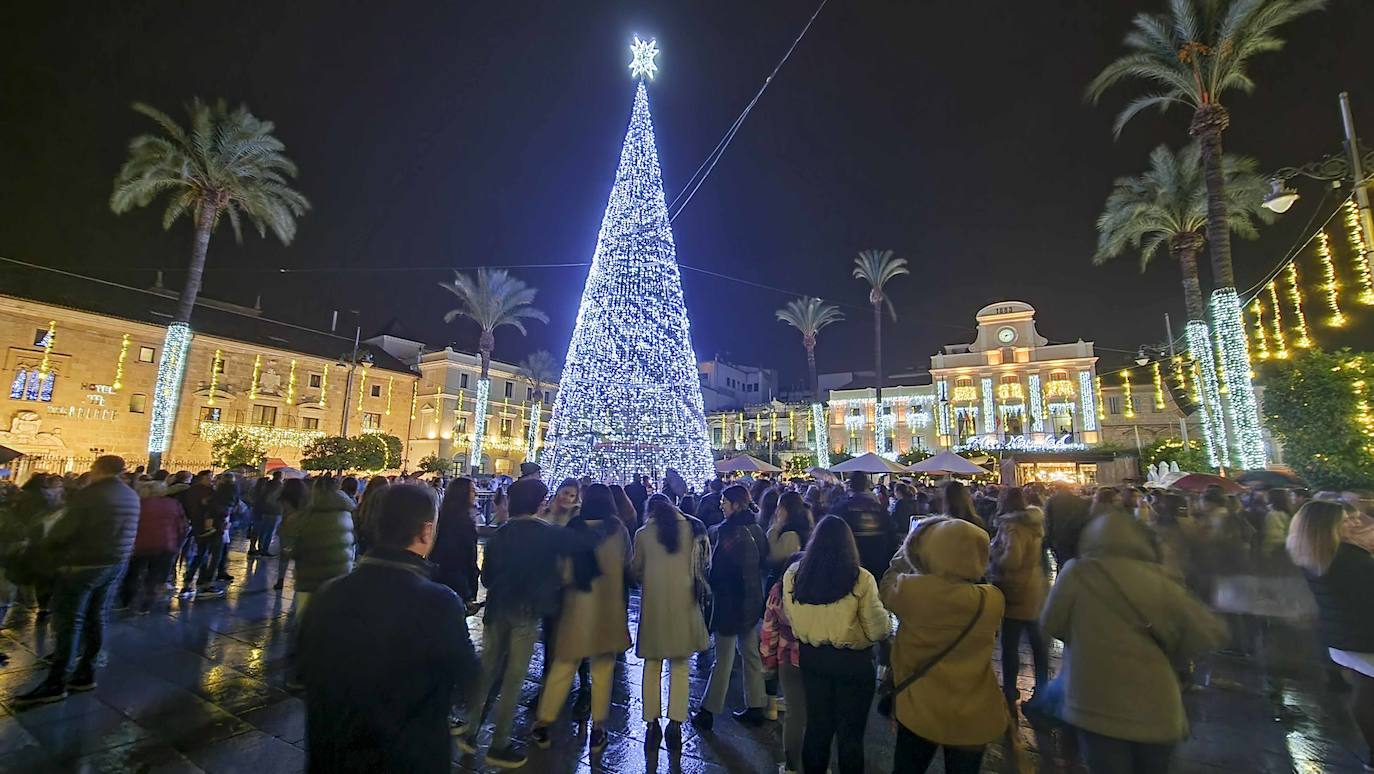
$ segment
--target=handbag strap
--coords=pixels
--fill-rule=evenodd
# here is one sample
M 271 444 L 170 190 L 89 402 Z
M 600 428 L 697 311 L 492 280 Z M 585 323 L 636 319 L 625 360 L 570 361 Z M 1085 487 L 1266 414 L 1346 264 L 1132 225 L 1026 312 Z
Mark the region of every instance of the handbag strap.
M 985 607 L 986 593 L 982 587 L 975 587 L 978 592 L 978 603 L 975 613 L 957 637 L 939 653 L 920 667 L 914 673 L 895 685 L 892 692 L 894 696 L 902 692 L 912 684 L 924 676 L 955 649 L 968 635 L 981 617 Z
M 1150 620 L 1142 612 L 1107 569 L 1098 560 L 1089 560 L 1088 564 L 1096 569 L 1098 574 L 1104 577 L 1108 584 L 1112 586 L 1118 596 L 1130 610 L 1137 622 L 1136 625 L 1168 656 L 1168 650 L 1160 639 Z M 1090 584 L 1084 583 L 1084 587 L 1101 596 Z M 1112 610 L 1118 610 L 1118 608 L 1108 605 Z

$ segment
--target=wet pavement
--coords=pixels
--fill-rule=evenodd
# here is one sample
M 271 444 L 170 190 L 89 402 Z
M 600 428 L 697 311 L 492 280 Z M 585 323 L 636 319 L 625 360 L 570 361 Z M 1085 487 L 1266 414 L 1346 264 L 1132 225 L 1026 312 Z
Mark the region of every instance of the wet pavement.
M 284 593 L 271 590 L 277 560 L 249 560 L 238 542 L 230 554 L 230 572 L 237 577 L 226 598 L 191 602 L 163 601 L 150 616 L 113 612 L 97 689 L 57 703 L 18 711 L 9 705 L 11 699 L 43 677 L 42 657 L 52 646 L 52 629 L 21 604 L 9 610 L 0 633 L 0 650 L 11 658 L 0 670 L 0 772 L 298 772 L 305 766 L 304 702 L 284 687 L 292 590 L 289 576 Z M 1348 694 L 1330 689 L 1312 631 L 1275 627 L 1265 630 L 1260 658 L 1220 657 L 1212 658 L 1210 685 L 1186 696 L 1194 734 L 1176 754 L 1174 772 L 1344 773 L 1361 771 L 1366 751 L 1344 709 Z M 595 762 L 586 754 L 586 729 L 562 718 L 549 751 L 532 750 L 525 772 L 774 772 L 781 761 L 780 723 L 747 729 L 722 714 L 708 735 L 685 726 L 682 755 L 644 751 L 639 660 L 630 652 L 616 666 L 609 744 Z M 1056 731 L 1035 730 L 1023 722 L 1018 731 L 1030 761 L 1045 772 L 1079 772 L 1071 740 Z M 867 731 L 868 772 L 890 771 L 894 732 L 890 721 L 873 714 Z M 542 655 L 536 651 L 516 718 L 517 736 L 529 726 L 538 694 Z M 705 653 L 694 660 L 691 681 L 693 707 L 704 692 L 711 659 Z M 1005 746 L 997 744 L 985 757 L 985 771 L 1011 771 Z M 480 757 L 464 756 L 454 747 L 455 772 L 485 771 Z M 1020 682 L 1025 697 L 1031 688 L 1027 652 Z M 737 667 L 729 703 L 742 701 Z M 469 621 L 480 642 L 480 619 Z

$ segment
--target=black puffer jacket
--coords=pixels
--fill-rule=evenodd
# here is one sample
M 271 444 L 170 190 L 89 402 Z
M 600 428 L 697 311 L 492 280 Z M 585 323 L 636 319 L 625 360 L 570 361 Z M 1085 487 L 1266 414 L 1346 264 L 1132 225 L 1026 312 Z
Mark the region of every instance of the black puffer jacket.
M 67 503 L 66 511 L 48 534 L 46 546 L 56 565 L 62 567 L 88 567 L 118 565 L 127 561 L 132 551 L 139 521 L 140 499 L 133 490 L 117 478 L 109 478 L 94 483 L 75 492 Z
M 1368 551 L 1347 543 L 1342 543 L 1326 573 L 1320 576 L 1304 572 L 1318 607 L 1321 633 L 1326 646 L 1340 650 L 1365 653 L 1374 652 L 1374 600 L 1368 592 L 1374 585 L 1374 557 Z
M 897 533 L 892 517 L 873 494 L 866 492 L 853 492 L 835 504 L 831 512 L 845 521 L 853 533 L 860 557 L 860 564 L 876 578 L 880 578 L 886 571 L 904 535 Z

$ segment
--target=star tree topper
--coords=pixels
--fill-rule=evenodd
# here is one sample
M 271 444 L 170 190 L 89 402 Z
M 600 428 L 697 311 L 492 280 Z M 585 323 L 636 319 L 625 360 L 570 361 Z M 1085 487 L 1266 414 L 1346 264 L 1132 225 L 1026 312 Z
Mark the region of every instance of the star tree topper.
M 635 36 L 634 42 L 631 46 L 632 60 L 629 66 L 632 76 L 636 78 L 646 77 L 652 80 L 658 68 L 654 61 L 659 52 L 657 48 L 656 39 L 651 39 L 645 43 Z

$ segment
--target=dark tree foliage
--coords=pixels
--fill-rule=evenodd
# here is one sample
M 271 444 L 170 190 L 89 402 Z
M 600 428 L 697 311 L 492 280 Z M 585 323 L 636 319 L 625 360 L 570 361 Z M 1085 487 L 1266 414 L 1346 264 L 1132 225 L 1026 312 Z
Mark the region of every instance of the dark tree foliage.
M 1374 487 L 1374 415 L 1370 401 L 1370 390 L 1374 388 L 1374 354 L 1309 350 L 1298 350 L 1292 358 L 1276 362 L 1261 374 L 1264 408 L 1269 428 L 1282 443 L 1284 459 L 1316 489 L 1344 490 Z

